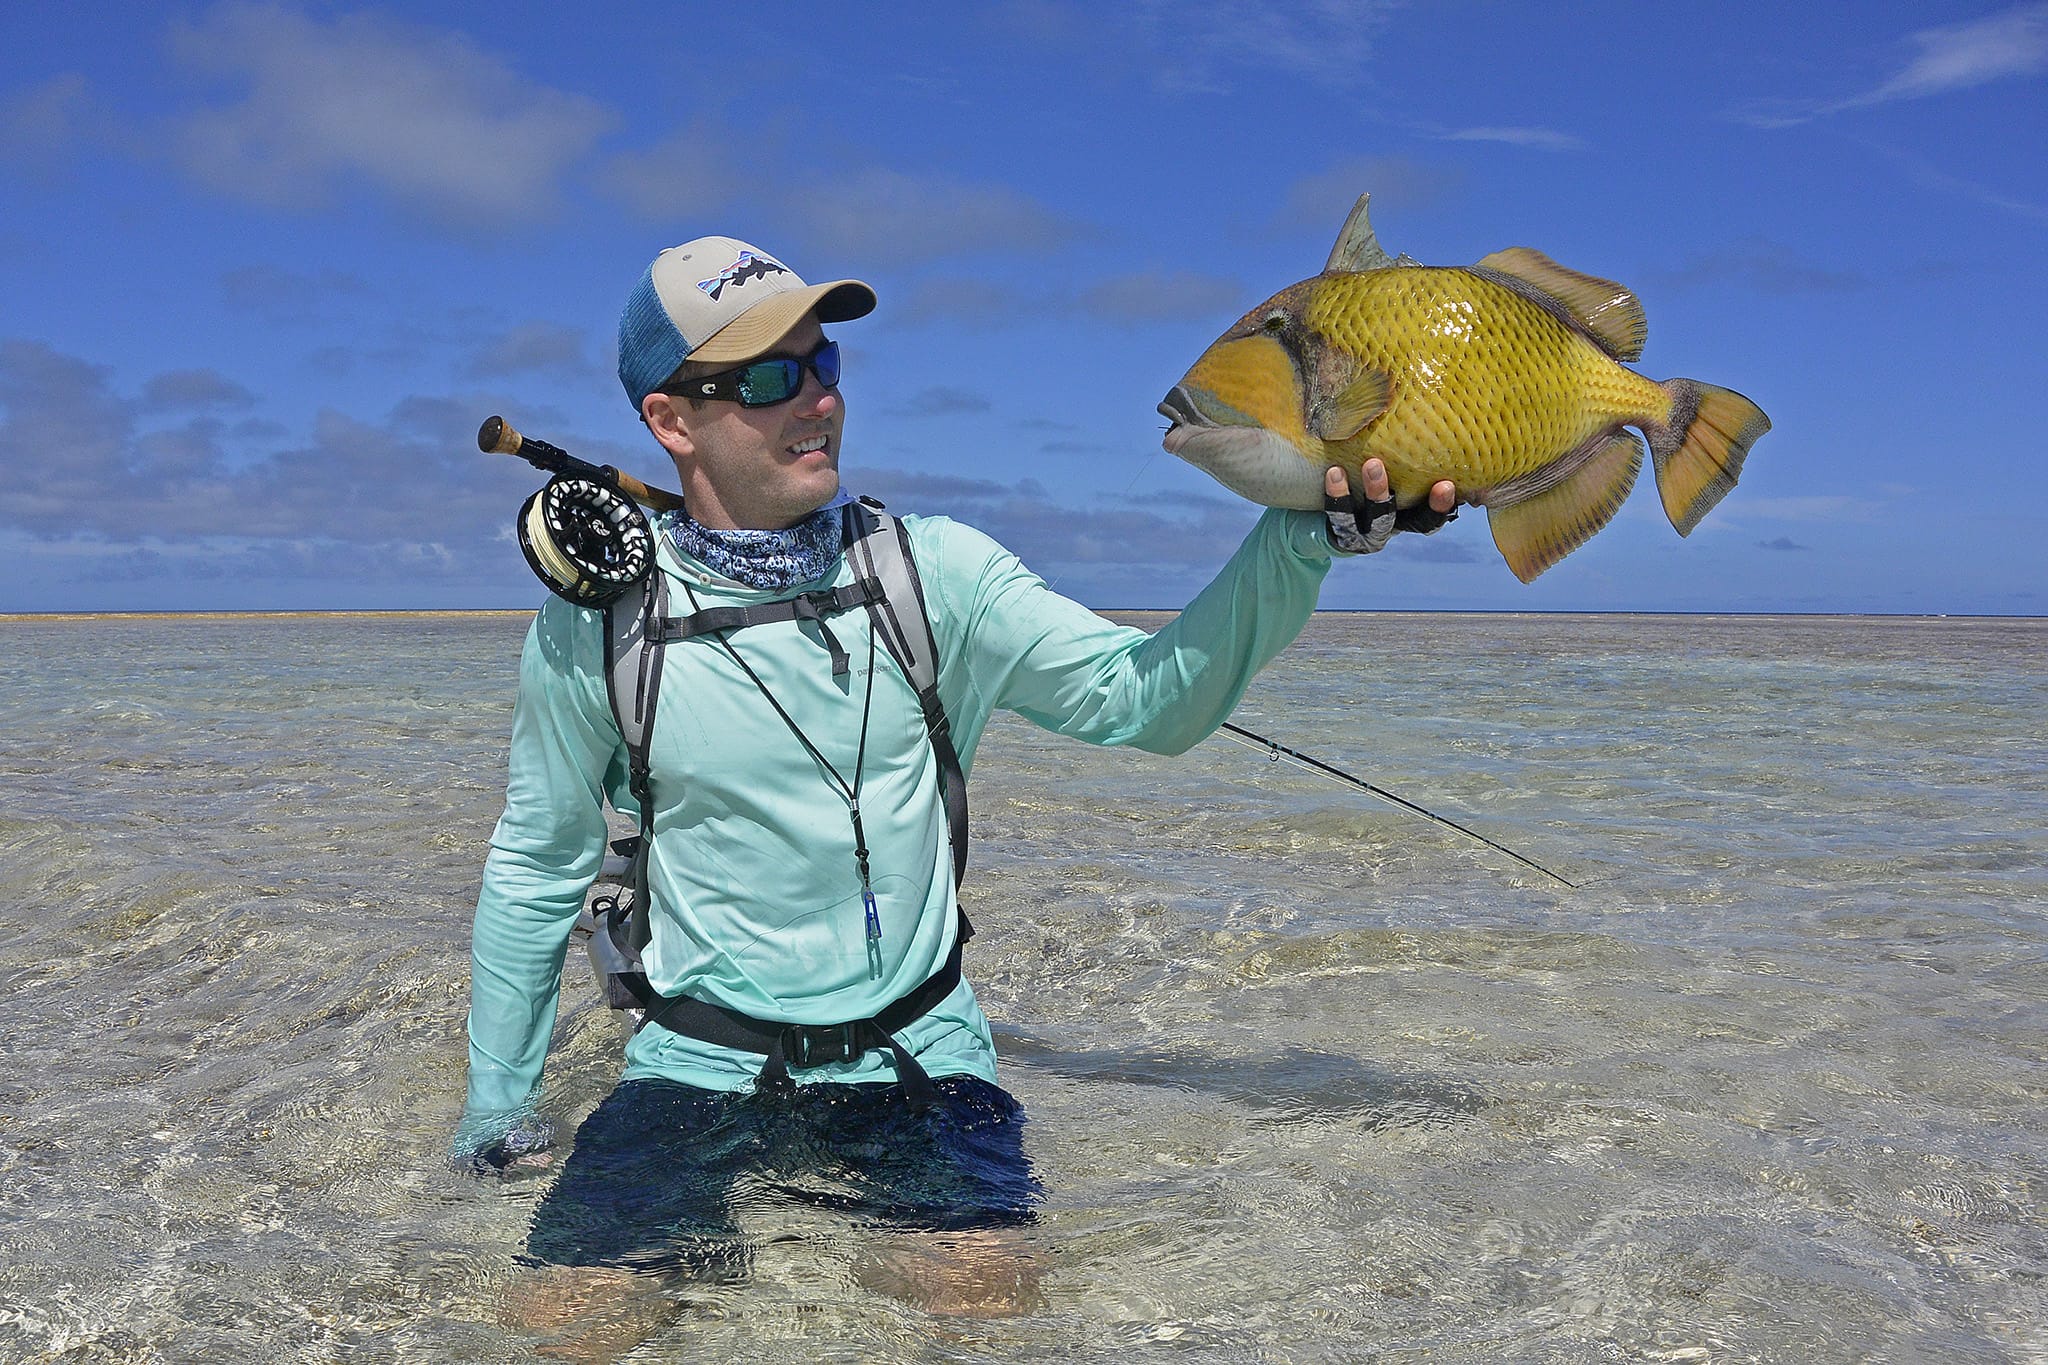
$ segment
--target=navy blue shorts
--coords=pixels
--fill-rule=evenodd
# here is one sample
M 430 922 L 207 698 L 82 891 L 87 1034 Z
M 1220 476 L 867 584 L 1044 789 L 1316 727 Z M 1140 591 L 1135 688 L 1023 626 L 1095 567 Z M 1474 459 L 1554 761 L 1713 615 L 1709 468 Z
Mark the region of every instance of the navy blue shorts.
M 974 1076 L 936 1078 L 937 1102 L 921 1111 L 910 1106 L 900 1085 L 820 1084 L 799 1087 L 792 1093 L 734 1094 L 654 1079 L 624 1082 L 583 1122 L 558 1179 L 535 1212 L 525 1258 L 534 1263 L 613 1267 L 721 1278 L 745 1274 L 749 1258 L 734 1215 L 785 1201 L 844 1212 L 867 1224 L 908 1229 L 951 1230 L 1029 1224 L 1042 1191 L 1022 1147 L 1023 1109 L 1006 1091 Z

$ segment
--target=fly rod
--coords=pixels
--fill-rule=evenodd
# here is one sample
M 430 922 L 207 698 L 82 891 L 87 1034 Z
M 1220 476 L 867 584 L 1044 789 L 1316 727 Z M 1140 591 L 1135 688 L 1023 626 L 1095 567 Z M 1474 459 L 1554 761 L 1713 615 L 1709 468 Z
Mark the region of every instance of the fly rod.
M 1282 745 L 1230 722 L 1225 722 L 1220 729 L 1235 742 L 1265 751 L 1270 759 L 1286 758 L 1307 769 L 1339 780 L 1353 787 L 1464 834 L 1508 856 L 1569 888 L 1578 889 L 1574 884 L 1542 865 L 1454 821 L 1450 820 L 1327 763 Z
M 478 434 L 478 448 L 485 453 L 498 453 L 516 456 L 548 473 L 590 480 L 606 485 L 656 511 L 664 512 L 683 508 L 683 499 L 677 494 L 645 484 L 633 477 L 609 466 L 592 465 L 545 441 L 523 436 L 500 416 L 492 416 L 483 423 Z

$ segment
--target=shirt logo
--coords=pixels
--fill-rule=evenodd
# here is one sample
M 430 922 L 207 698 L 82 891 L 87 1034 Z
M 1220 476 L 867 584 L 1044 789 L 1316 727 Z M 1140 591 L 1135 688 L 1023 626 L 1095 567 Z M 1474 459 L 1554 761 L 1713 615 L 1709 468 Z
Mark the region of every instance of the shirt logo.
M 751 252 L 742 251 L 735 262 L 713 277 L 697 282 L 697 287 L 715 301 L 719 300 L 724 290 L 729 286 L 737 288 L 751 281 L 777 274 L 790 273 L 787 268 L 771 259 Z

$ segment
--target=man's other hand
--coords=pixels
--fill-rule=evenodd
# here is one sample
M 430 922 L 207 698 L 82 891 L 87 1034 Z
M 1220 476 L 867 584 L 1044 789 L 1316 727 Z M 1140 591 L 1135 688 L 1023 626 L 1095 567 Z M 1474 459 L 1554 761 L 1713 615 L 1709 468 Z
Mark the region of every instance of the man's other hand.
M 531 1174 L 552 1164 L 553 1124 L 531 1111 L 518 1111 L 508 1114 L 482 1114 L 466 1113 L 450 1145 L 449 1167 L 460 1174 L 508 1180 Z

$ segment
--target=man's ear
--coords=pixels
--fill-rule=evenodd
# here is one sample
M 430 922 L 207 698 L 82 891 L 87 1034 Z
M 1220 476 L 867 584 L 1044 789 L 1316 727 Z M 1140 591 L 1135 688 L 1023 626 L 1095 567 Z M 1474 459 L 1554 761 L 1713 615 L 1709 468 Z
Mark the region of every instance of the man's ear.
M 661 392 L 654 392 L 643 399 L 641 407 L 643 420 L 659 442 L 673 456 L 687 456 L 694 453 L 694 444 L 688 433 L 688 412 L 682 400 Z

